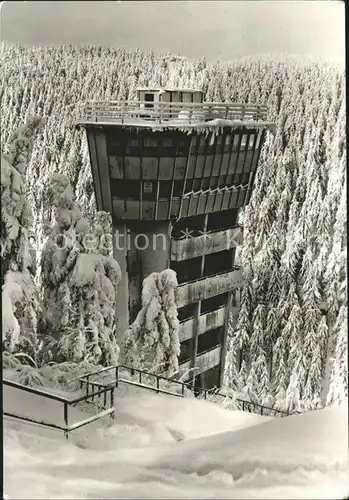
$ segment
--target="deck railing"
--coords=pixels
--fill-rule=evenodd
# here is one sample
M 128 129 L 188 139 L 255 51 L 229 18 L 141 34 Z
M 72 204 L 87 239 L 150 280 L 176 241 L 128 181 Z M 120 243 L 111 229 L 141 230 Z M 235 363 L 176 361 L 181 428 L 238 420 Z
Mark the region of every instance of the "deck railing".
M 69 399 L 43 390 L 30 387 L 8 380 L 3 380 L 3 385 L 13 388 L 38 396 L 55 401 L 62 404 L 64 425 L 59 425 L 43 421 L 38 419 L 9 412 L 7 412 L 4 408 L 3 415 L 57 430 L 63 431 L 67 439 L 70 432 L 109 415 L 112 416 L 114 412 L 114 390 L 115 384 L 109 385 L 99 385 L 98 390 L 84 395 L 74 399 Z M 103 395 L 104 399 L 104 409 L 96 415 L 93 415 L 81 421 L 69 424 L 69 407 L 96 397 L 100 397 Z M 107 400 L 109 395 L 109 403 Z
M 223 119 L 237 121 L 267 121 L 267 107 L 263 105 L 252 104 L 208 102 L 202 103 L 191 103 L 165 102 L 151 103 L 144 101 L 139 101 L 121 100 L 119 101 L 88 101 L 85 105 L 83 123 L 114 123 L 118 124 L 131 123 L 139 123 L 154 122 L 160 124 L 168 122 L 175 123 L 192 124 L 205 122 L 216 119 Z
M 199 387 L 193 388 L 192 384 L 139 369 L 134 368 L 126 365 L 120 365 L 116 366 L 108 367 L 85 375 L 77 379 L 80 383 L 81 388 L 85 386 L 86 394 L 89 394 L 89 388 L 94 386 L 103 387 L 102 382 L 95 383 L 89 379 L 94 376 L 110 371 L 115 374 L 115 380 L 109 381 L 107 387 L 111 384 L 116 387 L 121 383 L 132 385 L 153 391 L 157 393 L 162 393 L 179 397 L 185 397 L 185 390 L 192 392 L 196 396 L 206 400 L 212 396 L 229 400 L 235 403 L 238 409 L 252 413 L 257 413 L 263 415 L 269 415 L 285 417 L 289 415 L 289 413 L 278 409 L 261 405 L 257 403 L 236 398 L 229 395 L 216 388 L 210 389 Z M 133 377 L 133 381 L 122 376 L 122 371 L 127 372 Z M 205 353 L 216 349 L 216 345 Z M 173 388 L 178 387 L 178 392 Z
M 95 371 L 68 381 L 71 382 L 78 381 L 81 389 L 85 389 L 85 394 L 75 399 L 69 399 L 43 390 L 30 387 L 8 380 L 3 380 L 4 385 L 38 396 L 56 401 L 62 404 L 64 425 L 59 425 L 27 416 L 20 415 L 4 410 L 2 415 L 29 423 L 32 423 L 56 430 L 63 431 L 67 440 L 70 432 L 109 415 L 112 419 L 114 415 L 114 392 L 120 383 L 123 383 L 157 392 L 180 397 L 186 397 L 186 389 L 196 396 L 206 400 L 210 398 L 216 397 L 231 401 L 237 409 L 263 415 L 288 416 L 287 412 L 236 398 L 224 393 L 219 388 L 207 389 L 200 387 L 194 387 L 189 383 L 169 378 L 153 373 L 123 365 L 116 365 Z M 102 411 L 76 423 L 69 424 L 69 408 L 73 405 L 83 402 L 92 402 L 96 399 L 97 407 L 100 402 L 103 397 Z M 106 383 L 92 381 L 91 377 L 110 371 L 116 378 Z M 121 371 L 128 372 L 133 379 L 121 377 Z M 178 391 L 173 389 L 178 386 Z

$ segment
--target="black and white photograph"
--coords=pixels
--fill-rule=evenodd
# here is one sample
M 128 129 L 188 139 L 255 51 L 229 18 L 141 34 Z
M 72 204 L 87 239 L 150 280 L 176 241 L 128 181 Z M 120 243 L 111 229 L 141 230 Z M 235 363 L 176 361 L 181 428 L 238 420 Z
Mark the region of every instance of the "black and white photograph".
M 3 500 L 28 499 L 285 499 L 343 500 L 349 498 L 348 339 L 347 262 L 347 181 L 345 3 L 339 0 L 271 0 L 47 1 L 0 1 L 0 61 L 1 215 Z

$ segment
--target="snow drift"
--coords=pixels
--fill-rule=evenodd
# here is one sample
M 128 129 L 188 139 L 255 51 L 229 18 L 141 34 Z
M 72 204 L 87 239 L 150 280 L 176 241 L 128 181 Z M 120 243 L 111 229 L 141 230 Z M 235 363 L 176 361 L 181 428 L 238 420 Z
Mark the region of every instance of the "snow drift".
M 261 498 L 342 498 L 349 493 L 347 440 L 348 432 L 347 407 L 342 406 L 279 419 L 227 411 L 211 403 L 194 399 L 182 399 L 161 395 L 145 394 L 138 397 L 117 397 L 115 421 L 112 427 L 88 427 L 76 437 L 67 444 L 58 433 L 12 423 L 5 422 L 5 492 L 13 498 Z

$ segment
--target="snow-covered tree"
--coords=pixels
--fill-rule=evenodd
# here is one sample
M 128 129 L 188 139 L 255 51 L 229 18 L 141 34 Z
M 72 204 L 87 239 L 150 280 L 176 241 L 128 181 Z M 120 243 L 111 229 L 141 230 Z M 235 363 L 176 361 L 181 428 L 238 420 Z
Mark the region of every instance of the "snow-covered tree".
M 223 385 L 234 390 L 240 390 L 241 386 L 239 377 L 239 373 L 237 368 L 238 364 L 236 357 L 236 348 L 230 344 L 232 344 L 232 340 L 228 338 L 228 347 L 227 349 L 229 354 L 227 355 L 225 369 L 225 376 L 224 380 Z
M 283 407 L 288 383 L 288 372 L 286 367 L 285 358 L 285 346 L 284 337 L 282 334 L 277 340 L 274 347 L 273 353 L 272 372 L 272 376 L 273 392 L 275 396 L 277 407 L 282 408 Z
M 29 232 L 32 221 L 31 210 L 26 198 L 26 173 L 33 145 L 34 138 L 43 126 L 42 120 L 34 117 L 12 134 L 6 156 L 2 154 L 1 163 L 1 252 L 3 316 L 3 330 L 4 348 L 13 351 L 18 344 L 25 348 L 35 339 L 37 332 L 38 315 L 40 308 L 38 294 L 33 278 L 35 271 L 35 252 L 30 242 Z
M 267 366 L 266 357 L 264 353 L 265 352 L 261 352 L 258 357 L 254 368 L 256 372 L 256 375 L 258 380 L 257 391 L 258 399 L 261 404 L 266 404 L 269 396 L 271 395 L 269 374 Z
M 334 330 L 336 334 L 336 338 L 334 354 L 332 362 L 332 367 L 330 379 L 330 385 L 326 401 L 328 405 L 337 404 L 345 401 L 348 397 L 348 335 L 347 312 L 347 305 L 342 305 Z
M 97 364 L 109 365 L 117 363 L 119 349 L 116 343 L 115 328 L 115 313 L 116 291 L 121 276 L 119 264 L 109 255 L 110 249 L 101 246 L 101 241 L 108 217 L 101 214 L 97 215 L 94 222 L 95 233 L 91 232 L 89 222 L 82 217 L 81 213 L 74 201 L 74 197 L 68 178 L 61 174 L 51 174 L 48 189 L 55 216 L 55 223 L 52 227 L 49 237 L 43 249 L 42 259 L 44 306 L 44 329 L 55 337 L 58 343 L 56 347 L 56 356 L 63 359 L 77 361 L 85 359 Z
M 225 370 L 224 379 L 224 385 L 231 388 L 238 387 L 243 387 L 246 380 L 242 383 L 241 377 L 239 377 L 239 372 L 244 364 L 246 370 L 245 360 L 247 362 L 248 356 L 247 347 L 249 343 L 250 322 L 249 315 L 249 298 L 247 285 L 242 290 L 239 314 L 236 322 L 232 314 L 230 314 L 228 325 L 228 345 Z
M 179 324 L 175 298 L 175 294 L 178 284 L 175 272 L 169 268 L 163 271 L 151 273 L 143 282 L 142 297 L 142 306 L 135 320 L 125 334 L 122 354 L 126 364 L 135 367 L 142 367 L 166 373 L 170 376 L 178 371 L 178 357 L 180 353 L 179 330 Z
M 297 412 L 295 411 L 300 411 L 300 401 L 299 384 L 297 375 L 295 371 L 292 372 L 290 380 L 286 393 L 286 397 L 284 410 L 290 413 Z
M 245 387 L 247 380 L 248 373 L 246 364 L 245 360 L 243 360 L 241 366 L 238 376 L 238 380 L 239 388 L 240 392 Z
M 321 399 L 322 377 L 322 369 L 321 346 L 319 342 L 315 347 L 311 359 L 310 369 L 309 369 L 303 395 L 303 399 L 307 402 L 310 408 L 316 408 L 321 407 Z
M 266 320 L 265 315 L 265 308 L 264 304 L 259 304 L 255 310 L 253 314 L 253 321 L 252 332 L 250 340 L 250 353 L 251 361 L 255 361 L 259 358 L 261 351 L 264 351 L 265 345 L 265 324 Z

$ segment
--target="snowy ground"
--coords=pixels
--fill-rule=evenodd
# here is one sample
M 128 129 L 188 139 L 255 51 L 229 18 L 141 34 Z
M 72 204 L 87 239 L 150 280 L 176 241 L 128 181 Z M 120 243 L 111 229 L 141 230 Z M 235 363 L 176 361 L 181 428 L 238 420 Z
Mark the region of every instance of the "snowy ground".
M 341 499 L 349 494 L 348 473 L 348 425 L 347 406 L 279 419 L 226 410 L 212 403 L 189 398 L 185 399 L 144 392 L 136 396 L 124 395 L 115 401 L 116 413 L 113 425 L 108 427 L 109 420 L 94 423 L 71 434 L 69 443 L 65 441 L 61 433 L 7 420 L 4 421 L 5 471 L 4 491 L 12 498 L 74 498 L 78 499 L 109 498 L 313 498 Z M 10 411 L 20 407 L 27 414 L 56 422 L 61 418 L 54 402 L 22 398 L 18 403 L 18 391 L 4 387 L 4 408 Z M 75 408 L 72 421 L 85 418 L 87 414 Z

